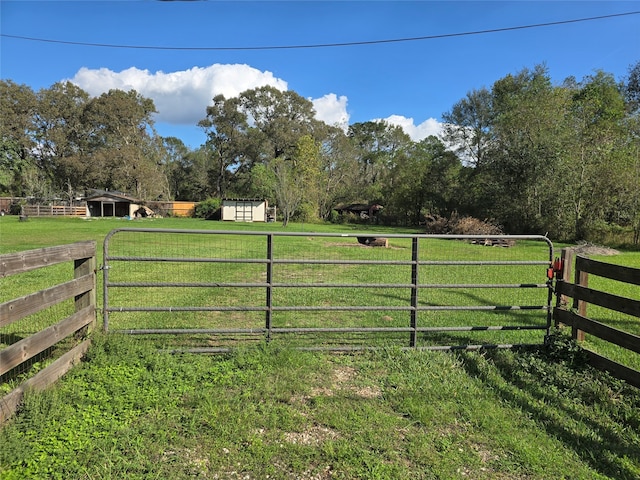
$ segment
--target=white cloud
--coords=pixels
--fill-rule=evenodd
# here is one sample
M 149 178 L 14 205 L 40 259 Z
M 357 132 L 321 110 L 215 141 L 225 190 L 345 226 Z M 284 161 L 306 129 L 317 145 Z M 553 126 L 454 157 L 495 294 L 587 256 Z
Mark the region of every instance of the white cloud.
M 155 119 L 159 124 L 194 126 L 206 116 L 206 107 L 211 104 L 215 95 L 222 94 L 228 98 L 235 97 L 245 90 L 268 85 L 283 91 L 288 89 L 287 81 L 275 77 L 272 72 L 259 70 L 244 64 L 215 64 L 207 67 L 194 67 L 188 70 L 166 73 L 161 71 L 153 72 L 132 67 L 118 72 L 105 68 L 96 69 L 82 68 L 69 80 L 93 96 L 98 96 L 112 89 L 135 90 L 144 97 L 152 99 L 158 111 Z M 319 98 L 310 99 L 316 111 L 316 118 L 330 125 L 338 126 L 346 131 L 351 117 L 347 111 L 348 97 L 329 93 Z M 414 125 L 414 119 L 398 115 L 392 115 L 385 119 L 388 123 L 401 126 L 414 141 L 419 141 L 430 135 L 438 135 L 442 129 L 442 124 L 432 117 L 418 125 Z
M 443 124 L 433 118 L 430 118 L 418 125 L 414 125 L 414 119 L 398 115 L 392 115 L 383 120 L 392 125 L 396 125 L 402 127 L 404 131 L 408 134 L 413 141 L 419 141 L 424 139 L 431 135 L 435 136 L 439 136 L 443 128 Z
M 324 122 L 329 125 L 336 126 L 346 131 L 348 127 L 350 115 L 347 112 L 347 96 L 341 96 L 338 98 L 336 94 L 332 93 L 316 99 L 309 99 L 312 101 L 316 114 L 316 118 Z
M 130 90 L 134 89 L 143 96 L 152 99 L 158 111 L 155 121 L 174 124 L 194 125 L 206 116 L 206 107 L 211 104 L 215 95 L 222 94 L 228 98 L 233 97 L 248 89 L 269 85 L 281 90 L 287 90 L 287 82 L 274 76 L 272 72 L 259 70 L 243 64 L 216 64 L 206 67 L 194 67 L 188 70 L 166 73 L 160 71 L 153 73 L 133 67 L 119 72 L 115 72 L 106 68 L 96 69 L 81 68 L 70 81 L 95 97 L 112 89 Z

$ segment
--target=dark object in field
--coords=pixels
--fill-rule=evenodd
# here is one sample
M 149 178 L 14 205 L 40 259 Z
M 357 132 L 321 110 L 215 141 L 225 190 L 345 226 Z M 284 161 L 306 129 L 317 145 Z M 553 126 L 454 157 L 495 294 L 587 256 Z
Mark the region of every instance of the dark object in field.
M 22 222 L 27 221 L 28 219 L 28 215 L 20 215 L 19 217 L 19 221 Z
M 471 243 L 486 246 L 510 247 L 515 245 L 515 240 L 511 239 L 495 238 L 486 238 L 484 239 L 473 240 Z
M 361 244 L 368 246 L 377 246 L 388 247 L 388 240 L 387 238 L 365 237 L 357 237 L 358 242 Z

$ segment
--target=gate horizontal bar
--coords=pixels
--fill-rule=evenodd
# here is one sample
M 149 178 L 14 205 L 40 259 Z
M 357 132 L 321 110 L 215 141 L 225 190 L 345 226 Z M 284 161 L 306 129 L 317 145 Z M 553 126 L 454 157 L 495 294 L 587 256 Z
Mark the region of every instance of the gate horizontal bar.
M 502 288 L 548 288 L 548 284 L 420 284 L 416 285 L 410 284 L 382 284 L 378 283 L 370 284 L 314 283 L 262 283 L 216 282 L 209 283 L 203 282 L 111 282 L 107 284 L 108 287 L 145 288 L 183 287 L 188 288 L 211 288 L 216 287 L 227 288 L 236 288 L 240 287 L 253 288 L 264 288 L 268 286 L 279 288 L 390 288 L 398 288 L 445 289 L 458 289 L 471 288 L 475 289 Z
M 430 346 L 400 347 L 401 350 L 441 351 L 455 351 L 459 350 L 464 351 L 473 351 L 499 349 L 530 348 L 541 346 L 538 344 L 481 344 L 477 345 L 456 345 L 438 346 L 434 345 Z M 359 346 L 328 346 L 326 347 L 299 347 L 298 350 L 309 351 L 323 351 L 327 350 L 332 351 L 342 351 L 346 352 L 353 351 L 379 350 L 385 347 Z
M 152 307 L 126 307 L 110 306 L 104 311 L 113 313 L 116 312 L 182 312 L 207 312 L 242 311 L 263 312 L 267 311 L 267 307 L 253 307 L 249 306 L 233 307 Z
M 395 265 L 399 266 L 417 264 L 421 265 L 444 266 L 470 266 L 474 265 L 479 266 L 492 265 L 496 266 L 501 265 L 549 265 L 550 261 L 526 261 L 508 260 L 502 261 L 498 260 L 490 261 L 426 261 L 424 260 L 415 262 L 411 261 L 389 260 L 337 260 L 325 259 L 321 260 L 315 259 L 274 259 L 269 263 L 278 264 L 300 264 L 302 263 L 310 265 Z M 270 262 L 265 259 L 237 258 L 232 259 L 220 258 L 209 258 L 205 257 L 197 258 L 175 257 L 146 257 L 108 256 L 104 261 L 163 262 L 188 263 L 242 263 L 265 264 Z
M 524 310 L 547 310 L 551 308 L 545 305 L 503 306 L 480 306 L 476 305 L 470 306 L 420 306 L 416 307 L 408 306 L 387 306 L 377 305 L 374 306 L 272 306 L 271 311 L 409 311 L 416 310 L 423 311 L 450 310 L 473 311 L 493 311 L 497 310 L 501 311 Z M 106 309 L 109 312 L 171 312 L 242 311 L 248 311 L 263 312 L 269 309 L 266 307 L 249 307 L 245 306 L 235 307 L 124 307 L 112 306 Z
M 403 351 L 409 350 L 432 351 L 476 351 L 500 349 L 535 348 L 539 347 L 539 344 L 492 344 L 470 345 L 436 346 L 397 347 Z M 386 347 L 362 346 L 320 346 L 318 347 L 295 347 L 294 350 L 314 352 L 318 351 L 322 352 L 326 351 L 335 352 L 349 352 L 378 351 Z M 169 353 L 213 354 L 230 353 L 234 349 L 230 347 L 201 347 L 197 348 L 179 349 L 170 350 Z
M 399 333 L 416 331 L 423 333 L 478 331 L 508 331 L 531 330 L 545 330 L 546 326 L 525 325 L 521 326 L 507 325 L 507 326 L 431 327 L 419 327 L 414 329 L 410 327 L 300 327 L 282 327 L 267 329 L 263 328 L 249 329 L 128 329 L 113 330 L 114 332 L 135 335 L 153 334 L 186 335 L 198 335 L 202 334 L 211 335 L 242 334 L 254 335 L 268 332 L 275 333 L 292 333 L 296 334 L 307 333 Z
M 509 305 L 501 306 L 496 306 L 418 306 L 416 310 L 459 310 L 482 311 L 492 311 L 497 310 L 501 311 L 522 310 L 550 310 L 551 307 L 547 305 L 540 305 L 508 306 Z
M 107 240 L 116 233 L 122 232 L 158 233 L 204 235 L 255 236 L 261 236 L 270 235 L 274 237 L 282 236 L 285 237 L 308 237 L 312 235 L 315 237 L 339 237 L 346 238 L 371 237 L 400 238 L 437 239 L 454 240 L 459 239 L 464 240 L 483 239 L 540 240 L 546 242 L 551 248 L 552 244 L 548 237 L 541 235 L 485 235 L 477 234 L 469 235 L 447 234 L 399 234 L 375 232 L 339 233 L 315 232 L 282 232 L 276 231 L 270 232 L 252 231 L 216 230 L 194 229 L 176 229 L 123 227 L 112 230 L 107 236 L 105 240 Z
M 231 282 L 227 283 L 221 282 L 159 282 L 155 283 L 151 282 L 109 282 L 106 286 L 120 288 L 124 287 L 129 288 L 172 288 L 176 287 L 195 288 L 211 288 L 218 287 L 222 288 L 226 287 L 231 288 L 264 288 L 269 285 L 266 283 L 251 283 Z
M 178 329 L 174 328 L 172 329 L 123 329 L 113 330 L 114 332 L 134 335 L 157 334 L 168 334 L 173 335 L 186 334 L 201 335 L 199 334 L 213 335 L 220 334 L 218 335 L 233 334 L 246 334 L 250 335 L 257 334 L 264 334 L 267 330 L 264 328 L 248 329 L 244 328 L 212 329 Z
M 199 257 L 195 258 L 179 257 L 144 257 L 136 256 L 132 257 L 126 256 L 110 256 L 105 259 L 106 261 L 142 262 L 165 262 L 188 263 L 244 263 L 265 264 L 269 261 L 265 259 L 235 258 L 231 259 L 225 258 L 215 258 Z
M 319 327 L 302 327 L 280 328 L 272 328 L 270 332 L 277 333 L 313 333 L 317 332 L 350 333 L 387 332 L 411 332 L 413 331 L 425 333 L 461 331 L 508 331 L 531 330 L 545 330 L 546 326 L 525 325 L 527 326 L 506 325 L 508 326 L 470 326 L 448 327 L 418 327 L 414 328 L 408 327 L 364 327 L 360 328 L 354 327 L 346 327 L 342 328 L 338 327 L 331 328 Z

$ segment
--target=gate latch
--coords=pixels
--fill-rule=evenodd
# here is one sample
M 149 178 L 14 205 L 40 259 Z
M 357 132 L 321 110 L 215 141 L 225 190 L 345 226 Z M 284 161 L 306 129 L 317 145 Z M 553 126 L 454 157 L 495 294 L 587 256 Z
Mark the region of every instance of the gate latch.
M 553 279 L 555 274 L 556 279 L 560 278 L 564 268 L 564 260 L 558 257 L 556 257 L 551 267 L 549 269 L 548 267 L 547 276 L 549 280 Z

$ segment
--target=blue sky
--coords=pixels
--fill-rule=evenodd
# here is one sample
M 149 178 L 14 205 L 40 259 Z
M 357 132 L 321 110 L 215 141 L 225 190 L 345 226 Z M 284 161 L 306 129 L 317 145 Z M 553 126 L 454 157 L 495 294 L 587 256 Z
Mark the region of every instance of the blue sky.
M 443 114 L 471 90 L 490 86 L 505 75 L 545 63 L 556 85 L 570 75 L 580 80 L 600 69 L 622 79 L 640 58 L 640 14 L 470 35 L 448 35 L 569 21 L 640 11 L 639 1 L 356 1 L 352 2 L 274 1 L 12 1 L 0 1 L 0 77 L 39 90 L 60 81 L 71 80 L 94 96 L 113 88 L 133 89 L 154 100 L 157 109 L 156 128 L 161 135 L 178 137 L 193 148 L 206 140 L 196 123 L 206 116 L 206 106 L 218 92 L 228 97 L 264 84 L 292 90 L 313 101 L 320 118 L 328 123 L 344 125 L 382 118 L 401 126 L 416 140 L 438 132 Z M 318 46 L 442 36 L 438 38 L 335 46 Z

